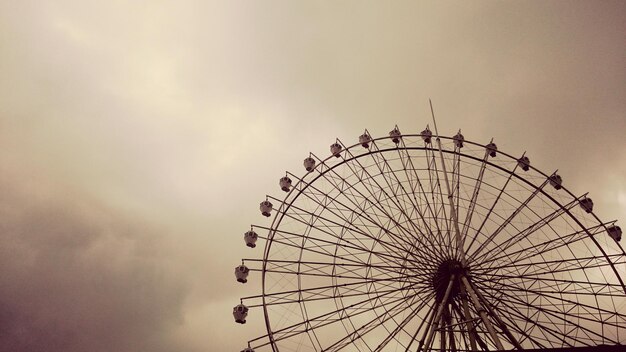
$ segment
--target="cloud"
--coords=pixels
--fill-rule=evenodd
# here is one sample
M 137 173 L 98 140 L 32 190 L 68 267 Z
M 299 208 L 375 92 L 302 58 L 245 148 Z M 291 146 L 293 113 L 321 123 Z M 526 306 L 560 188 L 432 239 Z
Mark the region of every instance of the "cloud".
M 164 231 L 139 219 L 131 219 L 67 189 L 46 187 L 38 182 L 35 186 L 20 188 L 20 184 L 7 178 L 5 173 L 0 181 L 0 191 L 4 196 L 0 199 L 2 243 L 0 247 L 0 265 L 3 269 L 0 278 L 0 351 L 121 351 L 140 350 L 163 351 L 174 350 L 166 335 L 170 329 L 183 323 L 183 304 L 189 289 L 189 284 L 164 264 L 169 252 L 163 245 Z

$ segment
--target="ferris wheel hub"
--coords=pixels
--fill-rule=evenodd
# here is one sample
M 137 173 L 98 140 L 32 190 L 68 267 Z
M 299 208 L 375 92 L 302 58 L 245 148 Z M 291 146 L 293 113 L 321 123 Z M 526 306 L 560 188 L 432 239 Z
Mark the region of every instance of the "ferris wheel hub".
M 449 300 L 453 299 L 459 295 L 461 291 L 461 282 L 460 278 L 463 276 L 468 276 L 469 271 L 469 267 L 463 265 L 458 259 L 446 259 L 441 262 L 434 273 L 432 279 L 432 284 L 436 297 L 437 301 L 443 300 L 448 284 L 454 275 L 454 281 L 449 296 Z

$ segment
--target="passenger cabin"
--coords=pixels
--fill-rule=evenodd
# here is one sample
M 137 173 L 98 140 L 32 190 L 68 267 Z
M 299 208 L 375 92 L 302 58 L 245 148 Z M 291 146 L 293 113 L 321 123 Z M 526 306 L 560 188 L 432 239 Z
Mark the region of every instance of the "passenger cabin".
M 552 186 L 557 190 L 560 190 L 562 187 L 562 179 L 560 175 L 554 174 L 549 177 L 549 181 Z
M 622 231 L 620 227 L 614 225 L 607 228 L 607 232 L 611 238 L 617 242 L 619 242 L 621 239 Z
M 246 348 L 240 351 L 243 352 L 255 352 L 254 349 L 253 349 L 249 347 Z
M 464 137 L 461 133 L 460 129 L 459 131 L 453 138 L 454 143 L 457 148 L 461 148 L 463 147 Z
M 292 180 L 289 177 L 285 176 L 286 177 L 282 177 L 279 181 L 279 185 L 282 191 L 283 190 L 285 192 L 289 192 L 292 184 Z
M 247 246 L 251 248 L 252 248 L 256 247 L 256 243 L 258 239 L 258 237 L 257 233 L 252 230 L 245 232 L 244 235 L 244 240 Z
M 395 144 L 399 144 L 402 138 L 401 136 L 401 132 L 399 130 L 397 126 L 393 129 L 393 130 L 389 132 L 389 135 L 392 140 Z
M 593 210 L 593 204 L 594 206 L 592 199 L 586 197 L 580 200 L 580 205 L 583 210 L 585 210 L 586 213 L 591 213 Z
M 241 283 L 246 283 L 247 281 L 247 277 L 249 274 L 249 268 L 242 264 L 236 267 L 235 268 L 235 276 L 237 281 Z
M 497 153 L 497 146 L 495 143 L 491 142 L 486 146 L 486 151 L 487 151 L 490 157 L 496 157 Z
M 366 133 L 365 133 L 360 136 L 359 137 L 359 143 L 365 148 L 369 148 L 369 144 L 372 140 L 370 136 Z
M 272 207 L 272 203 L 267 200 L 266 200 L 260 203 L 260 210 L 263 216 L 269 217 L 271 213 Z
M 523 156 L 518 159 L 518 165 L 523 171 L 527 171 L 529 170 L 530 162 L 528 157 L 524 156 Z
M 239 304 L 233 308 L 233 315 L 235 319 L 236 322 L 241 324 L 245 324 L 246 322 L 245 318 L 247 317 L 248 312 L 249 308 L 242 304 Z
M 308 157 L 304 159 L 304 163 L 303 164 L 307 172 L 312 172 L 315 167 L 316 163 L 315 159 L 311 158 L 312 157 Z
M 332 143 L 330 147 L 331 154 L 336 157 L 340 157 L 340 153 L 342 150 L 342 146 L 338 143 Z
M 431 143 L 432 133 L 427 125 L 426 129 L 421 132 L 421 136 L 424 141 L 426 144 L 430 144 Z

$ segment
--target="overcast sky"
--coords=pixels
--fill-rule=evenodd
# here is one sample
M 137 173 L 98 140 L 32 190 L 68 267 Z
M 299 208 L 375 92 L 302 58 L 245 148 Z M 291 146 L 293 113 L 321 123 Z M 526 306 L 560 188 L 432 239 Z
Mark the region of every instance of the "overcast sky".
M 261 311 L 253 311 L 246 326 L 235 324 L 230 311 L 240 296 L 259 293 L 258 279 L 240 286 L 231 273 L 242 257 L 261 257 L 263 248 L 252 250 L 243 245 L 242 236 L 251 223 L 268 224 L 257 210 L 266 193 L 281 196 L 277 183 L 286 170 L 302 174 L 302 160 L 310 151 L 323 156 L 336 137 L 353 143 L 366 127 L 373 136 L 383 136 L 397 123 L 404 132 L 420 132 L 431 119 L 427 99 L 432 98 L 441 134 L 453 135 L 460 127 L 467 139 L 485 143 L 493 136 L 500 149 L 516 155 L 526 150 L 534 165 L 548 174 L 558 168 L 566 186 L 577 195 L 589 191 L 599 218 L 626 220 L 626 1 L 430 1 L 424 2 L 318 1 L 16 1 L 0 0 L 0 351 L 96 352 L 177 351 L 231 351 L 243 348 L 247 340 L 262 332 Z

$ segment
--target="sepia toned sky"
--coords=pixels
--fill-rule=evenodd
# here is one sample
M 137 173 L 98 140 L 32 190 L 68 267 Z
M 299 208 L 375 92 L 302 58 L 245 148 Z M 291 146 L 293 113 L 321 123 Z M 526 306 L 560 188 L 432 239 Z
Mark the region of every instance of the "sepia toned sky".
M 336 137 L 353 143 L 366 127 L 374 137 L 385 135 L 397 124 L 403 132 L 420 132 L 430 120 L 428 98 L 432 99 L 441 134 L 452 135 L 460 128 L 468 140 L 486 143 L 492 136 L 500 149 L 516 155 L 526 151 L 535 166 L 547 173 L 559 169 L 566 187 L 578 195 L 589 191 L 600 219 L 626 221 L 626 7 L 625 1 L 324 1 L 23 1 L 0 1 L 0 351 L 97 352 L 233 351 L 243 348 L 247 340 L 263 332 L 261 311 L 252 312 L 245 327 L 233 322 L 231 310 L 241 296 L 259 293 L 258 279 L 244 286 L 235 282 L 232 271 L 242 257 L 261 257 L 263 248 L 248 249 L 241 239 L 250 224 L 269 224 L 257 211 L 266 194 L 282 195 L 276 183 L 286 170 L 302 174 L 302 161 L 310 151 L 325 156 Z

